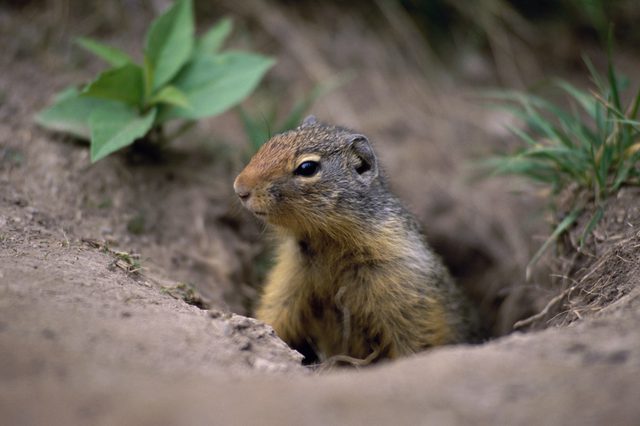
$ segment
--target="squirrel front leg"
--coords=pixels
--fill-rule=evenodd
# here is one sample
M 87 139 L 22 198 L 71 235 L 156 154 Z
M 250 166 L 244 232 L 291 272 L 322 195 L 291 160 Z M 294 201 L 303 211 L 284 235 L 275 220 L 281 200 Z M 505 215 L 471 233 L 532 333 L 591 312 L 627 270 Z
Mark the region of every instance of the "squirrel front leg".
M 296 342 L 302 343 L 305 338 L 303 334 L 304 327 L 300 322 L 300 316 L 298 311 L 303 291 L 305 287 L 304 277 L 309 276 L 299 269 L 299 262 L 291 258 L 295 253 L 291 250 L 287 250 L 286 246 L 280 250 L 277 263 L 268 275 L 256 314 L 256 318 L 272 326 L 280 338 L 292 346 Z

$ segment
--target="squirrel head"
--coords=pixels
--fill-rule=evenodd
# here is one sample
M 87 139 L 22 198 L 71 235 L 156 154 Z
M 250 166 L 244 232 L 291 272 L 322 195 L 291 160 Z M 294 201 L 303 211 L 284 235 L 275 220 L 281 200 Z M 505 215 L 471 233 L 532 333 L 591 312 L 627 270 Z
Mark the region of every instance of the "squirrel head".
M 297 234 L 332 233 L 340 232 L 339 228 L 350 226 L 351 222 L 357 223 L 357 216 L 364 213 L 362 209 L 370 209 L 371 188 L 380 181 L 376 157 L 367 137 L 344 128 L 331 126 L 319 122 L 312 116 L 308 116 L 298 128 L 275 136 L 265 143 L 235 180 L 234 189 L 244 206 L 257 216 L 269 223 L 289 230 Z

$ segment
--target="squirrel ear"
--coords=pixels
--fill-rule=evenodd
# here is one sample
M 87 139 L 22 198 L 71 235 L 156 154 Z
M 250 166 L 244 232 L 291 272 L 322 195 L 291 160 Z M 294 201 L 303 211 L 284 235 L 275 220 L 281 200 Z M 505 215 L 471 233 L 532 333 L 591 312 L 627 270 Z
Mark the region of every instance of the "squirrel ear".
M 349 142 L 353 151 L 358 158 L 360 162 L 355 166 L 355 170 L 362 181 L 368 185 L 378 176 L 378 168 L 376 156 L 368 140 L 364 135 L 358 134 L 349 135 Z
M 313 115 L 308 115 L 303 121 L 299 127 L 303 128 L 314 124 L 317 124 L 318 122 L 315 116 Z

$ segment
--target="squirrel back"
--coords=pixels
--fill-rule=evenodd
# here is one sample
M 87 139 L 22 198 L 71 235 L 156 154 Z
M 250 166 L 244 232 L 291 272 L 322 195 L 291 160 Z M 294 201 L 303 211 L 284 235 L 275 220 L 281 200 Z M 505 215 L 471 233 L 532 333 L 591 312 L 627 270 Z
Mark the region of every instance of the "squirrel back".
M 236 179 L 234 189 L 247 209 L 274 227 L 278 240 L 277 262 L 268 278 L 256 315 L 260 319 L 272 325 L 280 337 L 309 358 L 323 360 L 338 356 L 372 360 L 407 355 L 433 346 L 467 341 L 475 323 L 471 309 L 440 260 L 426 244 L 415 220 L 389 190 L 373 150 L 367 138 L 348 129 L 320 123 L 310 116 L 296 129 L 273 137 L 259 151 Z

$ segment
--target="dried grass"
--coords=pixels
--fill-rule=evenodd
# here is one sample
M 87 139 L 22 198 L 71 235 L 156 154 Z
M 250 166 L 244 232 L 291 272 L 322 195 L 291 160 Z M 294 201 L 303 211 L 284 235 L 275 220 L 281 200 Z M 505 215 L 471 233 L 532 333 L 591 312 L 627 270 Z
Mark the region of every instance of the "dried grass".
M 597 228 L 584 247 L 580 248 L 580 231 L 590 212 L 585 213 L 578 224 L 560 243 L 559 250 L 555 257 L 555 267 L 560 273 L 554 276 L 559 279 L 553 284 L 556 294 L 538 313 L 516 324 L 513 328 L 543 328 L 551 326 L 565 326 L 588 315 L 593 315 L 617 302 L 634 289 L 640 286 L 640 210 L 637 200 L 640 195 L 640 188 L 623 188 L 616 198 L 609 201 L 601 224 Z

